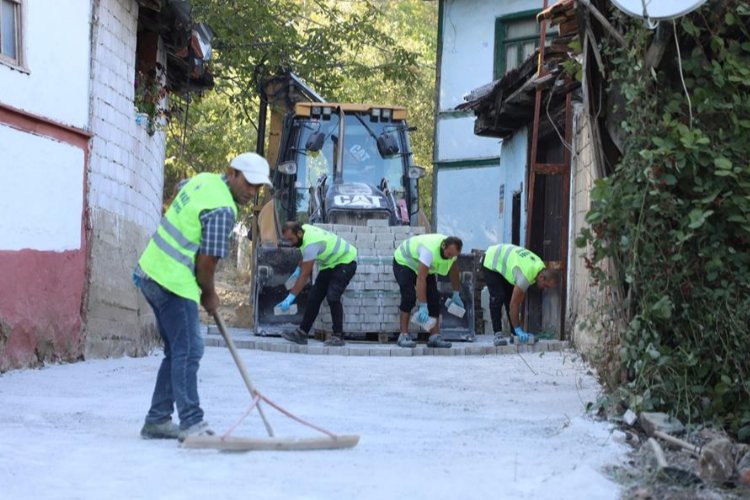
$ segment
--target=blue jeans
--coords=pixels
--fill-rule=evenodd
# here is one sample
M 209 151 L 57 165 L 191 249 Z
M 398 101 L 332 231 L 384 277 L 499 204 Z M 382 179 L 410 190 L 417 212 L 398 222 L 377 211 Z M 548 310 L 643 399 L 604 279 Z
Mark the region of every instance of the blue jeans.
M 185 429 L 203 420 L 204 413 L 200 406 L 197 388 L 197 374 L 204 349 L 204 344 L 199 328 L 198 303 L 176 295 L 149 278 L 134 275 L 133 281 L 141 291 L 155 313 L 159 332 L 164 344 L 164 357 L 158 372 L 150 409 L 145 419 L 146 423 L 160 423 L 170 420 L 176 404 L 181 429 Z

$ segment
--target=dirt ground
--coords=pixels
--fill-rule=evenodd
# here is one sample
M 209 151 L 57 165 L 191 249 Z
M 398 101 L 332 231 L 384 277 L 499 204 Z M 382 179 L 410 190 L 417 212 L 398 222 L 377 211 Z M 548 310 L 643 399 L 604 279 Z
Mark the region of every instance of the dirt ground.
M 250 272 L 237 271 L 234 259 L 223 259 L 219 264 L 215 278 L 215 285 L 220 301 L 219 313 L 228 327 L 251 328 L 253 319 L 252 312 L 252 303 L 250 299 Z M 201 307 L 201 322 L 205 324 L 214 322 Z

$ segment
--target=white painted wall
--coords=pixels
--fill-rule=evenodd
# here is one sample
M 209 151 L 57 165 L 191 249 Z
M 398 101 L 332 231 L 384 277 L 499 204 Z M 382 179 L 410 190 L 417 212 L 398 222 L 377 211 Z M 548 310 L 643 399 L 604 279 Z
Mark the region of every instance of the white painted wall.
M 525 173 L 525 146 L 500 147 L 503 141 L 474 135 L 475 115 L 471 112 L 463 114 L 451 112 L 458 105 L 465 102 L 463 97 L 474 89 L 490 83 L 493 79 L 494 63 L 495 23 L 497 18 L 513 13 L 543 8 L 543 0 L 443 0 L 442 33 L 442 51 L 440 55 L 438 114 L 436 125 L 434 155 L 437 185 L 434 203 L 436 229 L 442 232 L 463 231 L 466 235 L 465 248 L 480 248 L 511 239 L 511 218 L 512 194 L 521 187 Z M 441 168 L 441 162 L 478 160 L 506 155 L 506 149 L 513 157 L 497 166 L 455 170 Z M 502 221 L 499 212 L 499 186 L 504 185 L 504 207 Z M 476 209 L 472 210 L 462 202 L 468 193 Z M 457 201 L 461 207 L 460 216 L 454 211 Z M 525 144 L 526 132 L 516 139 Z M 526 217 L 522 213 L 522 233 Z M 455 193 L 463 193 L 459 199 Z
M 473 134 L 475 118 L 473 112 L 458 117 L 454 115 L 444 115 L 439 117 L 436 133 L 438 147 L 436 147 L 438 161 L 496 158 L 500 153 L 499 145 L 501 141 L 496 138 L 487 138 L 477 136 Z
M 443 234 L 458 236 L 463 240 L 463 253 L 468 253 L 473 249 L 483 249 L 492 244 L 499 243 L 502 229 L 499 213 L 499 197 L 500 171 L 499 167 L 486 166 L 473 168 L 450 168 L 442 169 L 437 172 L 438 188 L 437 196 L 441 203 L 436 207 L 438 224 L 436 231 Z
M 542 8 L 544 0 L 444 0 L 443 9 L 443 46 L 440 81 L 440 94 L 439 109 L 443 111 L 453 108 L 464 101 L 463 96 L 472 90 L 493 81 L 493 72 L 495 29 L 495 18 L 518 12 Z
M 501 235 L 501 242 L 508 243 L 512 241 L 512 198 L 514 193 L 521 191 L 520 246 L 525 245 L 526 212 L 527 188 L 525 182 L 528 145 L 528 129 L 524 126 L 510 138 L 502 142 L 502 152 L 500 162 L 500 168 L 501 182 L 504 186 L 504 205 Z
M 94 209 L 100 209 L 143 227 L 149 233 L 155 228 L 160 218 L 161 212 L 165 150 L 165 133 L 158 130 L 152 137 L 135 121 L 134 94 L 135 56 L 137 33 L 138 6 L 135 0 L 100 0 L 96 13 L 99 23 L 94 31 L 91 112 L 92 130 L 93 134 L 89 178 L 89 205 Z M 163 64 L 166 58 L 162 47 L 160 60 Z
M 84 153 L 80 148 L 54 140 L 26 133 L 0 124 L 0 214 L 0 250 L 15 251 L 25 249 L 59 252 L 81 248 L 84 179 L 83 175 Z
M 91 2 L 87 0 L 55 0 L 39 1 L 24 1 L 23 39 L 24 51 L 24 65 L 28 73 L 18 71 L 0 63 L 0 99 L 3 103 L 57 122 L 88 130 L 89 60 L 90 10 Z

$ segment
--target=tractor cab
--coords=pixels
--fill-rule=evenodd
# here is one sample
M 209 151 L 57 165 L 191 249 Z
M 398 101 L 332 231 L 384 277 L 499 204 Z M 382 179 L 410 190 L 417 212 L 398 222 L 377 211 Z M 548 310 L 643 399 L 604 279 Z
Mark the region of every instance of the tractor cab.
M 360 225 L 369 219 L 387 219 L 391 226 L 412 224 L 419 208 L 417 197 L 417 179 L 425 174 L 422 168 L 409 166 L 411 154 L 404 108 L 330 103 L 297 103 L 294 114 L 287 115 L 286 133 L 281 140 L 281 155 L 274 180 L 276 208 L 280 223 L 291 220 L 309 223 L 326 223 Z

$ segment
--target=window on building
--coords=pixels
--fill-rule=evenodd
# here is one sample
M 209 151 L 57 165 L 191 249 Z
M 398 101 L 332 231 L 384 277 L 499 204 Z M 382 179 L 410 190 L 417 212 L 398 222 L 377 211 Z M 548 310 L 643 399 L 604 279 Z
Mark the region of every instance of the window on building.
M 21 0 L 0 0 L 0 61 L 5 61 L 15 65 L 21 65 Z
M 537 11 L 527 11 L 497 18 L 495 28 L 495 54 L 494 79 L 499 79 L 507 72 L 521 65 L 527 58 L 533 54 L 539 44 L 540 26 L 536 19 Z M 547 44 L 555 36 L 557 29 L 548 27 L 547 34 Z

